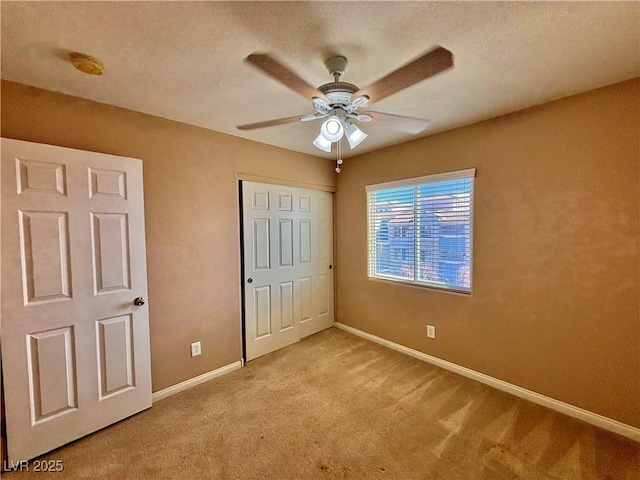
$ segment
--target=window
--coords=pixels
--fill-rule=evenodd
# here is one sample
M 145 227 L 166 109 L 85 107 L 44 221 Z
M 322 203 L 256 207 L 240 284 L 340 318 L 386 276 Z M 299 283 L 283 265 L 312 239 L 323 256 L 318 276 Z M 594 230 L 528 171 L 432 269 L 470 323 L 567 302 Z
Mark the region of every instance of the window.
M 367 186 L 369 262 L 369 277 L 398 281 L 462 292 L 471 293 L 473 184 L 475 168 L 454 172 Z

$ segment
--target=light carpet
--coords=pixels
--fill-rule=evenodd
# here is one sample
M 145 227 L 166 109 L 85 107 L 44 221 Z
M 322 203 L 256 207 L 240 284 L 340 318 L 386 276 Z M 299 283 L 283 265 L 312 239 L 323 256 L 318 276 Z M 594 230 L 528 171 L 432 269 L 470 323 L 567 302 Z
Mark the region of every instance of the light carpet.
M 63 473 L 7 473 L 7 480 L 27 478 L 48 479 L 455 479 L 603 479 L 636 480 L 640 478 L 640 444 L 383 347 L 333 327 L 289 347 L 249 362 L 246 367 L 158 402 L 150 409 L 41 457 L 50 460 L 63 460 Z

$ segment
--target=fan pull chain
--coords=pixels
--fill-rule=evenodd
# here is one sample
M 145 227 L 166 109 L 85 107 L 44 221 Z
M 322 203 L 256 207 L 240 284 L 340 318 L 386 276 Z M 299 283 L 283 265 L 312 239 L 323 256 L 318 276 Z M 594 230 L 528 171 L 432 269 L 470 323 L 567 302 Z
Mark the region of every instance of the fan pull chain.
M 337 158 L 336 165 L 337 165 L 335 169 L 336 173 L 340 173 L 341 170 L 340 165 L 344 162 L 341 158 L 341 140 L 338 140 L 337 145 L 337 150 L 336 148 L 337 154 Z

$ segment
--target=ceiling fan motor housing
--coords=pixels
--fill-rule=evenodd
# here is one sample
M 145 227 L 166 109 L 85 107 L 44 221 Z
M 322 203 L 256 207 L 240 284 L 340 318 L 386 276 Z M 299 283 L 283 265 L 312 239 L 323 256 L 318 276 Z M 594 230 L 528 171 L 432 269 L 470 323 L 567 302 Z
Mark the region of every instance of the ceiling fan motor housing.
M 360 101 L 352 102 L 352 98 L 353 94 L 359 91 L 359 87 L 349 82 L 343 82 L 338 79 L 345 71 L 348 63 L 346 57 L 340 56 L 335 56 L 328 59 L 325 63 L 330 72 L 334 77 L 334 81 L 320 86 L 316 89 L 323 93 L 329 99 L 330 103 L 323 102 L 318 99 L 314 99 L 314 107 L 319 114 L 324 115 L 330 112 L 340 113 L 343 120 L 347 115 L 351 115 L 351 118 L 355 118 L 354 112 L 362 105 L 368 101 L 368 97 L 361 97 Z
M 331 82 L 318 87 L 318 90 L 325 94 L 330 99 L 332 104 L 348 105 L 350 102 L 352 94 L 360 90 L 357 86 L 347 82 Z

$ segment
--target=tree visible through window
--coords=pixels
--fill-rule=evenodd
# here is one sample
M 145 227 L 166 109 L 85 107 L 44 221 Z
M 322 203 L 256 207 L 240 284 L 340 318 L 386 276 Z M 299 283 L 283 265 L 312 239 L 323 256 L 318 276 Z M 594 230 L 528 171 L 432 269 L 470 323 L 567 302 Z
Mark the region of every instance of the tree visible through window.
M 474 169 L 447 173 L 371 186 L 367 187 L 369 259 L 369 276 L 464 292 L 471 292 L 472 250 L 472 210 Z

